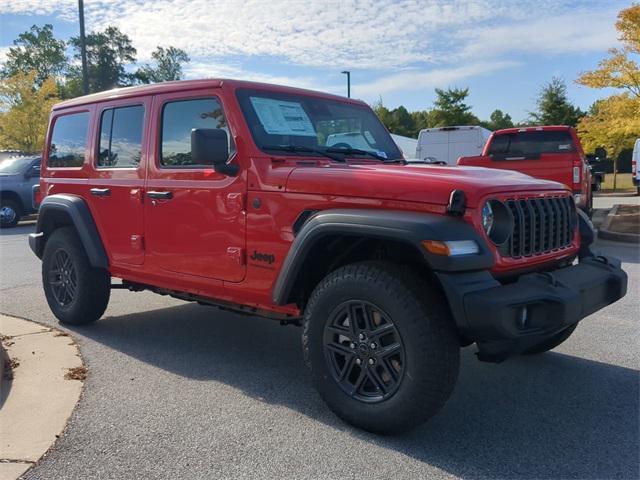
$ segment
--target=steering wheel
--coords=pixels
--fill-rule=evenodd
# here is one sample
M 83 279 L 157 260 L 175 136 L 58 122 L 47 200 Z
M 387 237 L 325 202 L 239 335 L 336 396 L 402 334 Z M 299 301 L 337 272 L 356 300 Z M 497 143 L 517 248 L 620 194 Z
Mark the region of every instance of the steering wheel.
M 335 144 L 328 148 L 348 149 L 350 149 L 353 147 L 347 143 L 343 142 L 341 142 L 336 144 Z

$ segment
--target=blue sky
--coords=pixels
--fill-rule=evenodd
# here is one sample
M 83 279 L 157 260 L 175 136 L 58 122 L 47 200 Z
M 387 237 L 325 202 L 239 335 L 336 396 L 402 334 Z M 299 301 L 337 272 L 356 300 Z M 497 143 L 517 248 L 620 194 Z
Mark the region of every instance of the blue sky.
M 548 0 L 526 1 L 504 0 L 339 0 L 155 0 L 85 0 L 87 31 L 100 30 L 109 25 L 115 25 L 132 38 L 140 62 L 148 61 L 154 47 L 172 45 L 186 50 L 192 60 L 185 71 L 187 78 L 220 77 L 247 79 L 298 86 L 342 94 L 346 93 L 344 70 L 352 71 L 352 96 L 371 103 L 380 98 L 390 108 L 403 104 L 410 110 L 431 108 L 435 87 L 470 87 L 469 101 L 476 115 L 485 119 L 497 107 L 510 114 L 516 120 L 524 120 L 535 105 L 535 97 L 543 83 L 555 75 L 566 79 L 570 98 L 583 109 L 609 93 L 579 86 L 573 83 L 579 72 L 595 67 L 611 47 L 618 46 L 614 25 L 618 11 L 631 3 L 615 0 Z M 56 36 L 64 39 L 78 34 L 77 0 L 12 0 L 0 3 L 0 60 L 19 33 L 34 25 L 53 24 Z

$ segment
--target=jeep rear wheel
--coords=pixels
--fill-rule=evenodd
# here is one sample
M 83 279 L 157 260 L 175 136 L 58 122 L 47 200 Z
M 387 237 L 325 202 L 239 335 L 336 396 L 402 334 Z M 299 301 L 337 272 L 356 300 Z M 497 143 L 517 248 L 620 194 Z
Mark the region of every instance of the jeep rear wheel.
M 345 421 L 368 431 L 389 434 L 407 430 L 427 420 L 440 410 L 453 391 L 459 370 L 459 344 L 453 329 L 447 303 L 420 278 L 392 264 L 365 262 L 342 267 L 330 274 L 314 289 L 305 312 L 303 342 L 304 354 L 319 393 L 332 410 Z
M 106 309 L 110 295 L 110 275 L 106 270 L 92 267 L 82 245 L 72 228 L 60 228 L 51 234 L 45 245 L 42 266 L 42 277 L 45 294 L 49 307 L 61 323 L 76 325 L 91 323 L 99 319 Z

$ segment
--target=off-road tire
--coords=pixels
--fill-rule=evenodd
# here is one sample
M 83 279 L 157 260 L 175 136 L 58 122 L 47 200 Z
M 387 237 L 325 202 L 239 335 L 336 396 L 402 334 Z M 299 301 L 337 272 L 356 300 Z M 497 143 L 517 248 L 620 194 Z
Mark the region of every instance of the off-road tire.
M 310 370 L 317 390 L 333 412 L 348 423 L 374 433 L 393 434 L 408 430 L 429 419 L 441 409 L 452 393 L 458 376 L 460 347 L 448 306 L 441 293 L 409 270 L 396 265 L 380 262 L 362 262 L 341 267 L 324 278 L 314 290 L 305 309 L 302 341 L 305 361 Z M 325 327 L 337 306 L 355 299 L 371 304 L 387 314 L 397 329 L 404 348 L 404 365 L 399 385 L 391 397 L 371 404 L 349 396 L 332 376 L 330 364 L 325 355 L 324 338 Z
M 523 352 L 526 355 L 532 355 L 544 353 L 548 351 L 552 350 L 561 344 L 569 338 L 575 330 L 578 324 L 577 323 L 563 330 L 547 340 Z
M 107 270 L 92 267 L 85 251 L 73 228 L 65 227 L 54 231 L 47 240 L 44 249 L 42 265 L 42 278 L 45 295 L 50 308 L 61 323 L 75 325 L 89 324 L 99 319 L 103 314 L 108 304 L 110 296 L 110 276 Z M 61 271 L 57 267 L 57 262 L 60 257 L 68 260 L 68 265 L 63 271 L 68 272 L 74 271 L 72 275 L 65 273 L 68 282 L 75 277 L 75 287 L 74 294 L 63 298 L 59 288 L 53 287 L 52 282 L 59 284 L 62 278 L 62 274 L 52 273 Z
M 5 220 L 4 217 L 0 217 L 3 220 L 0 220 L 0 228 L 8 228 L 15 227 L 18 223 L 22 214 L 22 210 L 20 205 L 15 200 L 11 199 L 2 199 L 0 202 L 0 208 L 7 208 L 11 209 L 14 213 L 13 219 L 9 220 Z

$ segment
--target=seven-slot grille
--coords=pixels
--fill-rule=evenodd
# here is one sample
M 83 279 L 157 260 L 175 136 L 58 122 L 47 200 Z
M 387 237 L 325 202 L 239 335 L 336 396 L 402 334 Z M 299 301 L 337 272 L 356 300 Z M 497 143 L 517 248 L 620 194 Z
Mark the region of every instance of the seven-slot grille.
M 506 204 L 512 213 L 514 220 L 514 227 L 510 238 L 504 246 L 505 255 L 514 258 L 545 253 L 569 246 L 573 241 L 576 222 L 576 214 L 573 199 L 569 196 L 554 197 L 506 200 Z

